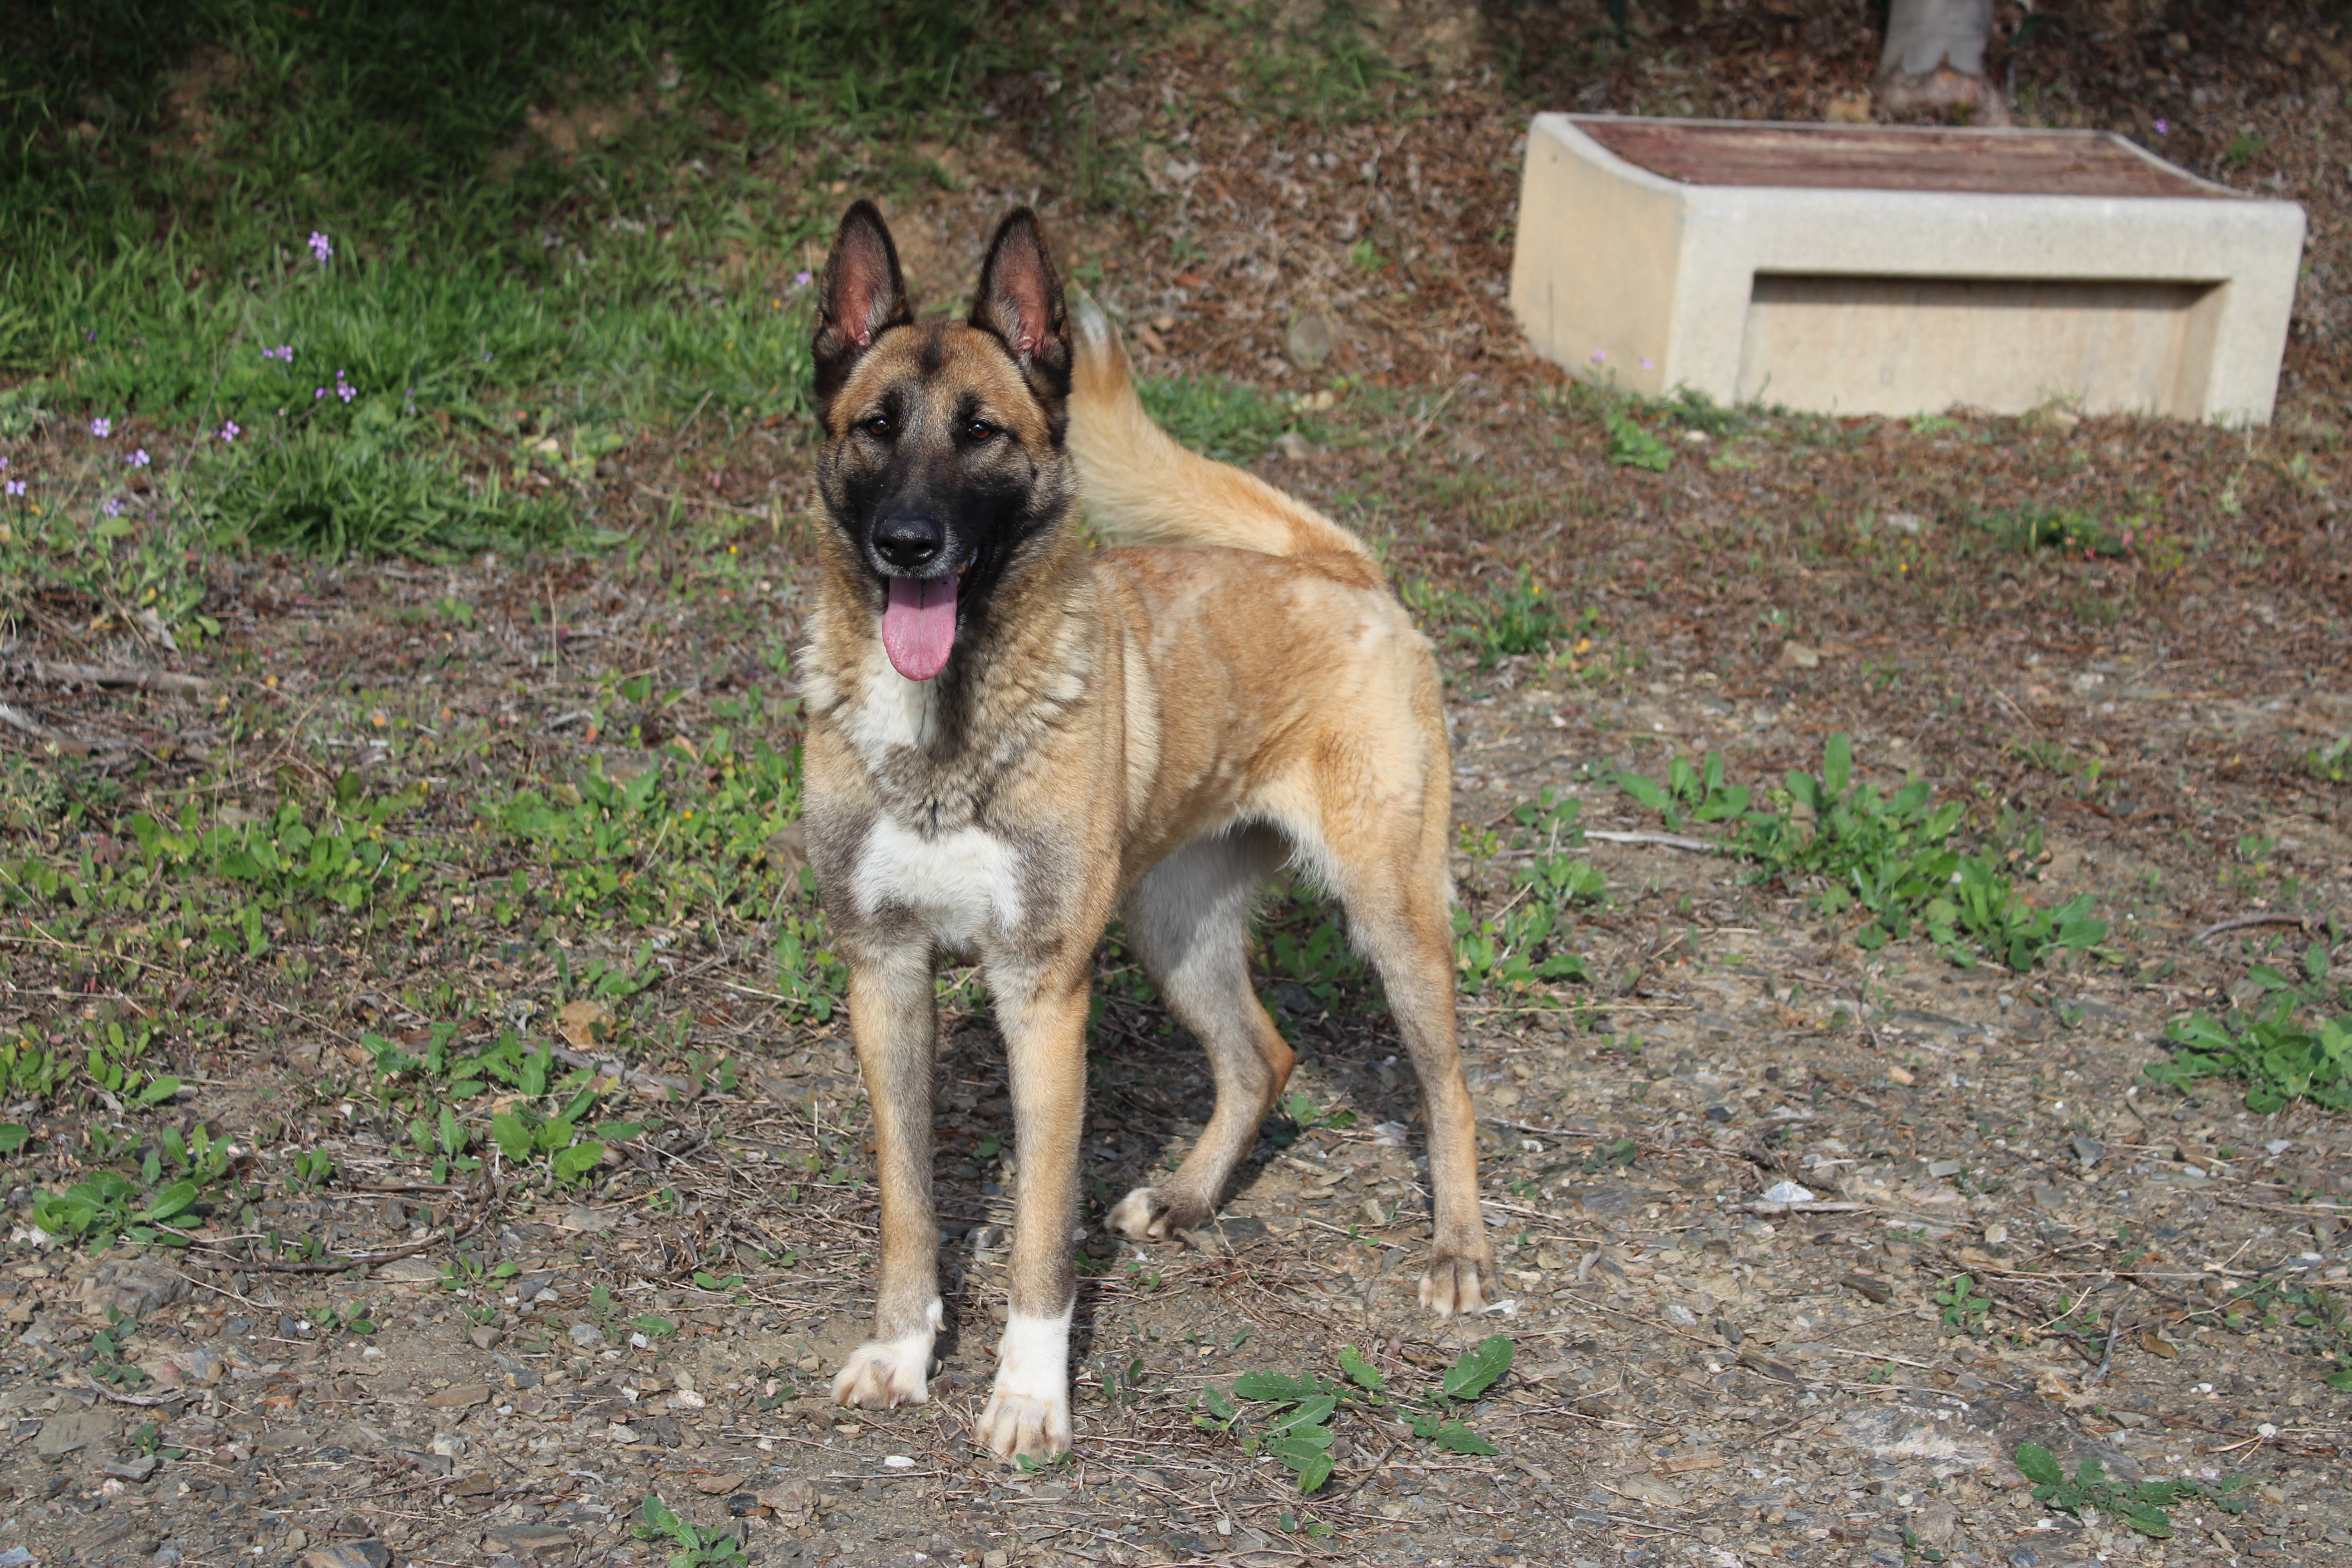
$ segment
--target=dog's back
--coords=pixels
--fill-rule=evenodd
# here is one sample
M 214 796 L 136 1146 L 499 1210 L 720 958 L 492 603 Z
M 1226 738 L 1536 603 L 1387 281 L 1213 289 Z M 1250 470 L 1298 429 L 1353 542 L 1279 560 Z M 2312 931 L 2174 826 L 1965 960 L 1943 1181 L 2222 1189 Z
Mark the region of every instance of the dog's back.
M 1073 384 L 1068 405 L 1067 444 L 1077 462 L 1081 493 L 1094 525 L 1116 542 L 1127 544 L 1222 547 L 1276 556 L 1348 555 L 1379 570 L 1366 543 L 1353 532 L 1254 475 L 1181 447 L 1153 422 L 1138 396 L 1129 362 L 1112 324 L 1095 301 L 1081 293 L 1075 296 Z

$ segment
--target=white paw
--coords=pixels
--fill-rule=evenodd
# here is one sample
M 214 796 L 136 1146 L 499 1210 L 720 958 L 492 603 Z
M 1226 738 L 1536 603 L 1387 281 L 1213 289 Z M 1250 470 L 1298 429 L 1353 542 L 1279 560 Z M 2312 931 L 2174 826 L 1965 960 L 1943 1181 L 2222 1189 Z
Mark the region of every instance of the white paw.
M 836 1404 L 885 1410 L 901 1405 L 922 1405 L 928 1402 L 927 1382 L 934 1335 L 928 1330 L 892 1342 L 870 1341 L 858 1347 L 833 1382 L 833 1396 Z
M 1013 1313 L 999 1345 L 1000 1364 L 988 1402 L 980 1417 L 980 1436 L 984 1447 L 998 1458 L 1027 1458 L 1045 1460 L 1067 1450 L 1072 1443 L 1067 1386 L 1067 1351 L 1071 1313 L 1067 1310 L 1053 1319 Z
M 1108 1214 L 1105 1224 L 1110 1231 L 1131 1239 L 1139 1240 L 1165 1236 L 1165 1219 L 1156 1227 L 1152 1222 L 1155 1191 L 1149 1186 L 1133 1189 Z

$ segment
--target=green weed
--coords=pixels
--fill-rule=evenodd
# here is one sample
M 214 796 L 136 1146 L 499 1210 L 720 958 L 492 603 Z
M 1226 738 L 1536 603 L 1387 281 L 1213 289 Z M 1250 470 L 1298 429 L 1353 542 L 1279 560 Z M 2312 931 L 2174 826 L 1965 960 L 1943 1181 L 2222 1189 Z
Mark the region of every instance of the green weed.
M 1558 796 L 1547 787 L 1537 800 L 1516 808 L 1514 843 L 1530 845 L 1528 863 L 1514 873 L 1512 896 L 1494 913 L 1481 917 L 1458 904 L 1453 911 L 1458 984 L 1465 993 L 1475 994 L 1493 990 L 1528 992 L 1561 982 L 1586 982 L 1591 975 L 1583 959 L 1560 946 L 1572 903 L 1598 900 L 1605 893 L 1605 878 L 1587 861 L 1560 852 L 1582 847 L 1580 799 Z
M 1532 568 L 1523 567 L 1513 579 L 1476 593 L 1440 588 L 1421 580 L 1401 585 L 1402 601 L 1423 621 L 1446 626 L 1446 637 L 1456 645 L 1476 651 L 1480 669 L 1491 668 L 1505 658 L 1542 654 L 1559 642 L 1599 626 L 1598 611 L 1589 608 L 1573 617 L 1563 611 L 1556 596 L 1534 578 Z
M 705 1531 L 677 1515 L 656 1494 L 648 1494 L 640 1509 L 641 1521 L 634 1531 L 640 1540 L 666 1541 L 678 1549 L 668 1557 L 669 1568 L 740 1568 L 746 1561 L 736 1536 Z
M 1247 1454 L 1267 1453 L 1293 1472 L 1301 1494 L 1316 1492 L 1333 1474 L 1331 1416 L 1347 1402 L 1403 1420 L 1415 1436 L 1448 1453 L 1492 1458 L 1500 1451 L 1461 1420 L 1462 1407 L 1474 1402 L 1509 1371 L 1514 1357 L 1511 1340 L 1497 1334 L 1462 1354 L 1444 1374 L 1437 1391 L 1406 1399 L 1390 1394 L 1384 1375 L 1351 1348 L 1342 1347 L 1337 1358 L 1345 1381 L 1270 1373 L 1247 1373 L 1235 1380 L 1230 1396 L 1212 1385 L 1193 1401 L 1193 1424 L 1204 1431 L 1234 1436 Z M 1265 1409 L 1244 1409 L 1235 1400 Z
M 1966 1273 L 1948 1279 L 1932 1298 L 1940 1310 L 1943 1327 L 1972 1334 L 1981 1328 L 1991 1309 L 1991 1300 L 1975 1292 L 1973 1278 Z
M 2326 941 L 2312 942 L 2304 954 L 2300 981 L 2271 965 L 2254 965 L 2249 976 L 2263 997 L 2251 1011 L 2233 1007 L 2220 1016 L 2202 1010 L 2168 1025 L 2170 1058 L 2144 1069 L 2151 1080 L 2179 1085 L 2208 1077 L 2243 1081 L 2247 1108 L 2264 1115 L 2302 1098 L 2328 1110 L 2352 1110 L 2352 984 L 2333 976 Z
M 1854 778 L 1851 742 L 1841 732 L 1828 739 L 1819 773 L 1791 770 L 1774 810 L 1757 807 L 1749 789 L 1726 783 L 1718 757 L 1696 764 L 1675 759 L 1663 784 L 1631 770 L 1618 774 L 1618 785 L 1674 826 L 1717 821 L 1733 824 L 1723 847 L 1752 862 L 1759 876 L 1813 889 L 1813 906 L 1825 914 L 1863 913 L 1853 940 L 1868 951 L 1917 932 L 1926 935 L 1954 962 L 1969 965 L 1986 954 L 2019 971 L 2030 970 L 2056 950 L 2085 951 L 2105 938 L 2106 926 L 2089 913 L 2094 904 L 2087 895 L 2052 910 L 2033 906 L 1987 858 L 1965 855 L 1948 847 L 1966 811 L 1962 802 L 1934 803 L 1931 786 L 1916 779 L 1888 796 Z
M 1673 451 L 1667 441 L 1642 424 L 1630 410 L 1612 405 L 1603 408 L 1603 419 L 1608 432 L 1607 457 L 1612 464 L 1663 472 L 1672 466 Z
M 2352 784 L 2352 734 L 2347 734 L 2327 744 L 2310 750 L 2305 756 L 2305 768 L 2314 777 L 2331 784 Z
M 2109 1481 L 2098 1458 L 2084 1458 L 2073 1477 L 2066 1476 L 2053 1456 L 2040 1445 L 2022 1443 L 2014 1450 L 2014 1463 L 2032 1484 L 2032 1499 L 2058 1510 L 2081 1518 L 2086 1508 L 2118 1521 L 2150 1540 L 2169 1540 L 2175 1532 L 2168 1508 L 2185 1500 L 2232 1515 L 2243 1513 L 2250 1500 L 2235 1495 L 2242 1479 L 2232 1477 L 2216 1488 L 2188 1479 L 2147 1481 L 2136 1485 Z

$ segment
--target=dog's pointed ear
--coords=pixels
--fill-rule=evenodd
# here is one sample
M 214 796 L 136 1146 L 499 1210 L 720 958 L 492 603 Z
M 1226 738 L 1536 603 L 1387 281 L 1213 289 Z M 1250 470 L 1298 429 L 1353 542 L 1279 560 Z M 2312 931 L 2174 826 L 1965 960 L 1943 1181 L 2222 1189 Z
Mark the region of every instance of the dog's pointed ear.
M 870 201 L 860 199 L 846 211 L 824 269 L 816 309 L 812 349 L 819 411 L 828 405 L 853 367 L 884 331 L 913 321 L 894 243 L 880 213 Z
M 969 324 L 994 334 L 1006 345 L 1035 390 L 1051 403 L 1066 399 L 1069 392 L 1072 347 L 1063 292 L 1034 215 L 1024 206 L 1008 216 L 998 228 L 982 268 Z

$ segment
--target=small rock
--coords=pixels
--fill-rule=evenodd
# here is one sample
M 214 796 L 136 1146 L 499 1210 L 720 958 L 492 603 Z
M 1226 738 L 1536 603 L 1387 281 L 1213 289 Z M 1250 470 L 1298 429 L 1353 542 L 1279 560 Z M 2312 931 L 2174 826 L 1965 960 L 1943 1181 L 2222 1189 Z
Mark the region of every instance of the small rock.
M 2064 1193 L 2056 1187 L 2047 1184 L 2038 1184 L 2032 1189 L 2031 1198 L 2037 1207 L 2049 1211 L 2054 1211 L 2063 1206 L 2066 1200 Z
M 445 1458 L 453 1459 L 463 1456 L 466 1451 L 466 1442 L 463 1436 L 455 1433 L 436 1433 L 431 1441 L 431 1451 L 433 1455 Z
M 310 1549 L 300 1559 L 300 1568 L 377 1568 L 377 1564 L 360 1550 L 357 1542 L 335 1542 Z M 378 1542 L 378 1551 L 383 1550 Z
M 1887 1281 L 1851 1271 L 1841 1278 L 1840 1283 L 1856 1291 L 1875 1303 L 1884 1304 L 1890 1300 L 1894 1292 L 1894 1287 Z
M 886 1467 L 893 1468 L 913 1468 L 916 1464 L 915 1459 L 908 1456 L 893 1454 L 885 1457 L 882 1462 Z
M 607 1434 L 608 1440 L 620 1445 L 635 1445 L 640 1441 L 640 1435 L 633 1426 L 614 1422 L 610 1427 Z
M 746 1478 L 740 1472 L 717 1476 L 705 1474 L 694 1476 L 690 1480 L 694 1489 L 704 1495 L 721 1495 L 732 1492 L 743 1485 Z
M 468 1337 L 477 1347 L 487 1351 L 499 1343 L 505 1336 L 503 1331 L 488 1325 L 477 1325 L 470 1330 Z
M 442 1272 L 436 1265 L 422 1257 L 410 1257 L 394 1260 L 371 1270 L 370 1277 L 375 1280 L 410 1284 L 437 1284 L 442 1278 Z
M 1761 1195 L 1761 1200 L 1769 1203 L 1786 1204 L 1816 1202 L 1815 1193 L 1793 1181 L 1784 1180 L 1768 1188 Z
M 1315 455 L 1317 448 L 1298 431 L 1284 431 L 1276 439 L 1276 446 L 1285 458 L 1291 461 L 1305 461 Z
M 2105 1153 L 2105 1145 L 2097 1140 L 2078 1134 L 2072 1138 L 2072 1148 L 2077 1159 L 2086 1166 L 2094 1163 Z
M 540 1523 L 502 1526 L 488 1531 L 482 1539 L 484 1546 L 503 1551 L 521 1558 L 567 1556 L 572 1552 L 572 1542 L 569 1532 L 560 1526 Z
M 1008 1552 L 1002 1549 L 992 1549 L 983 1553 L 982 1560 L 983 1568 L 1009 1568 L 1010 1560 Z
M 601 1329 L 593 1322 L 582 1321 L 572 1324 L 567 1336 L 572 1344 L 583 1348 L 593 1348 L 604 1343 L 604 1336 Z
M 153 1455 L 146 1455 L 126 1462 L 110 1462 L 102 1468 L 105 1475 L 134 1482 L 144 1482 L 155 1472 L 160 1461 Z
M 1782 644 L 1778 656 L 1778 662 L 1786 667 L 1809 669 L 1818 668 L 1822 661 L 1821 652 L 1811 647 L 1792 639 Z
M 107 1320 L 110 1311 L 131 1317 L 144 1316 L 187 1295 L 190 1288 L 187 1280 L 175 1272 L 142 1261 L 135 1261 L 121 1267 L 106 1267 L 83 1283 L 80 1306 L 86 1316 Z
M 117 1426 L 111 1412 L 101 1408 L 84 1411 L 69 1411 L 49 1416 L 42 1425 L 34 1445 L 34 1452 L 40 1457 L 56 1457 L 73 1452 L 89 1445 L 110 1440 Z
M 707 1402 L 702 1394 L 690 1389 L 681 1388 L 671 1394 L 667 1406 L 673 1410 L 698 1410 L 705 1407 Z
M 442 1409 L 455 1409 L 468 1408 L 487 1402 L 491 1394 L 488 1384 L 467 1384 L 454 1386 L 438 1392 L 427 1397 L 425 1403 L 428 1407 Z
M 1965 1168 L 1962 1161 L 1953 1159 L 1933 1161 L 1927 1167 L 1927 1173 L 1931 1178 L 1943 1179 L 1958 1174 Z
M 1683 1328 L 1696 1328 L 1700 1321 L 1690 1308 L 1680 1303 L 1668 1303 L 1664 1310 L 1664 1315 L 1668 1322 Z
M 1318 312 L 1302 313 L 1292 322 L 1285 336 L 1285 353 L 1293 365 L 1302 370 L 1312 370 L 1328 360 L 1345 339 L 1340 324 L 1328 315 Z
M 620 1217 L 617 1210 L 594 1208 L 582 1205 L 573 1205 L 566 1213 L 561 1222 L 562 1229 L 583 1232 L 597 1232 L 610 1230 L 616 1226 Z
M 1616 1489 L 1622 1493 L 1656 1507 L 1673 1509 L 1680 1507 L 1685 1500 L 1683 1489 L 1658 1477 L 1646 1474 L 1638 1474 L 1622 1478 Z

